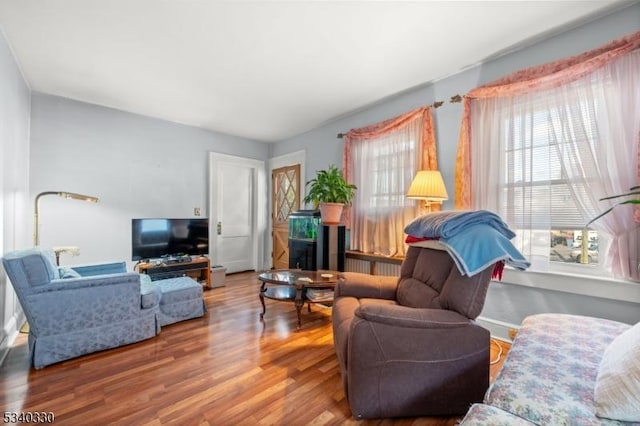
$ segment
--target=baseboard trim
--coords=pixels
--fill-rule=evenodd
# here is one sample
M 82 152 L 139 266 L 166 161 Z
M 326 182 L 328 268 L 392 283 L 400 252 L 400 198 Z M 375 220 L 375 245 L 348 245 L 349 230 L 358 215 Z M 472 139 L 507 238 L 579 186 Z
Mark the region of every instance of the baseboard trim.
M 507 342 L 511 342 L 512 341 L 509 336 L 509 329 L 519 329 L 519 325 L 509 323 L 480 316 L 476 320 L 478 323 L 489 330 L 493 338 Z
M 24 313 L 20 312 L 13 315 L 5 325 L 1 332 L 0 341 L 0 365 L 2 365 L 8 354 L 19 333 L 19 331 L 22 326 L 26 321 Z

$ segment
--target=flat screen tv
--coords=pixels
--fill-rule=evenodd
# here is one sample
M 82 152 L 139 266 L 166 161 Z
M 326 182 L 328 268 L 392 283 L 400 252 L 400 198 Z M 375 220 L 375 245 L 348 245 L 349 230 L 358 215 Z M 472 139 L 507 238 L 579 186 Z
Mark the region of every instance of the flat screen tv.
M 132 223 L 132 261 L 143 260 L 166 257 L 205 255 L 209 253 L 209 235 L 208 218 L 188 218 L 184 219 L 162 218 L 133 218 Z

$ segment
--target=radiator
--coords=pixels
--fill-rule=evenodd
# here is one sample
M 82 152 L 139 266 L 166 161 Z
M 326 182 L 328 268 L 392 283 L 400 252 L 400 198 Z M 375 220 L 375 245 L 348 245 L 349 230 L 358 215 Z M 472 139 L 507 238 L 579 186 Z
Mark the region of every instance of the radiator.
M 370 272 L 370 266 L 371 262 L 365 260 L 346 258 L 345 271 L 352 272 L 357 272 L 369 274 Z M 376 275 L 380 275 L 399 276 L 401 266 L 399 265 L 377 261 L 376 264 Z

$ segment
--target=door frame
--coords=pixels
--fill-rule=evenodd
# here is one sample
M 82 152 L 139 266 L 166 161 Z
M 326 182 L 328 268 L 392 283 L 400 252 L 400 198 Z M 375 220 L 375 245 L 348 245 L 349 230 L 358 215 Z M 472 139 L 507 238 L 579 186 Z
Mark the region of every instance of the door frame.
M 295 164 L 300 164 L 300 201 L 301 207 L 302 209 L 305 203 L 301 200 L 304 198 L 306 177 L 306 169 L 305 165 L 306 157 L 306 150 L 300 150 L 269 159 L 269 167 L 268 171 L 270 177 L 275 169 Z M 272 236 L 273 228 L 273 221 L 271 214 L 273 208 L 271 196 L 273 191 L 271 178 L 269 179 L 267 191 L 268 195 L 268 209 L 267 216 L 268 222 L 267 227 L 267 234 L 270 238 L 267 238 L 267 252 L 269 255 L 266 262 L 267 269 L 273 268 L 272 254 L 273 248 L 273 240 Z
M 220 164 L 232 164 L 250 168 L 253 172 L 253 186 L 252 201 L 253 205 L 252 232 L 252 239 L 253 255 L 251 261 L 252 265 L 257 272 L 265 269 L 265 238 L 267 227 L 266 217 L 268 210 L 264 209 L 268 201 L 265 168 L 265 162 L 260 160 L 224 154 L 209 151 L 209 175 L 208 179 L 209 189 L 209 233 L 210 237 L 209 252 L 210 259 L 215 263 L 217 258 L 217 238 L 216 225 L 218 221 L 218 216 L 216 202 L 218 198 L 218 190 L 215 180 Z

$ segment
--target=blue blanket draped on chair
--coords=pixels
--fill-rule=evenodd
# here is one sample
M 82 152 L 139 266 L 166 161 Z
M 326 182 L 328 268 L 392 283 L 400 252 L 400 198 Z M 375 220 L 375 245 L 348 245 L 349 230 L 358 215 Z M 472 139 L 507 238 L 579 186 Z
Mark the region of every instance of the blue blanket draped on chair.
M 438 239 L 454 260 L 460 271 L 464 275 L 472 276 L 493 264 L 502 262 L 517 269 L 526 270 L 531 264 L 526 259 L 510 241 L 516 235 L 497 214 L 486 210 L 477 211 L 451 211 L 431 213 L 417 218 L 405 227 L 405 232 L 413 239 Z

